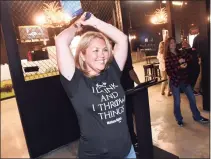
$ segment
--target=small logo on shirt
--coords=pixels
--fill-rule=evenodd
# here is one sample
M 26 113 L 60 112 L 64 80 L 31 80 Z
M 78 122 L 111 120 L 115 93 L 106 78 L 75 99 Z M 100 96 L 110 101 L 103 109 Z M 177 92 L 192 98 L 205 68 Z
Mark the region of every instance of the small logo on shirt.
M 122 119 L 122 117 L 120 117 L 114 120 L 110 121 L 107 122 L 108 125 L 111 124 L 118 122 L 121 123 Z

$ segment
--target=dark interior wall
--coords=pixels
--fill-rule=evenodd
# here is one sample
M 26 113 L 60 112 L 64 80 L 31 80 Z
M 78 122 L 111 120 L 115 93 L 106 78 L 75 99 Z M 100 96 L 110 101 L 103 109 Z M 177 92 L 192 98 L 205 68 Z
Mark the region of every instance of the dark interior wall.
M 18 47 L 19 47 L 19 51 L 20 59 L 27 59 L 27 53 L 30 49 L 30 46 L 26 44 L 19 44 Z
M 27 59 L 27 52 L 31 50 L 34 50 L 32 49 L 33 45 L 28 43 L 21 43 L 19 44 L 18 45 L 19 51 L 19 55 L 21 60 L 23 59 Z M 8 62 L 7 55 L 5 46 L 4 42 L 5 43 L 3 38 L 1 35 L 1 64 L 9 63 Z
M 208 17 L 209 15 L 209 20 L 207 22 L 207 30 L 208 30 L 207 34 L 209 43 L 207 44 L 210 44 L 210 23 L 211 25 L 210 18 L 211 18 L 210 15 L 210 0 L 206 0 L 206 13 Z M 208 45 L 209 47 L 209 51 L 210 49 L 210 45 Z
M 155 2 L 151 4 L 146 4 L 142 2 L 134 1 L 121 1 L 121 8 L 122 12 L 123 24 L 124 31 L 125 33 L 129 31 L 127 30 L 130 30 L 130 34 L 135 34 L 136 36 L 136 38 L 131 44 L 133 52 L 134 50 L 135 52 L 140 45 L 146 43 L 144 42 L 145 38 L 149 38 L 149 39 L 153 38 L 153 42 L 158 44 L 162 39 L 161 32 L 162 29 L 165 28 L 165 25 L 155 25 L 151 24 L 149 20 L 150 18 L 148 15 L 152 14 L 156 8 L 157 7 L 159 6 L 159 3 Z M 132 30 L 130 27 L 129 14 L 130 12 L 131 20 L 131 24 Z M 160 36 L 159 34 L 160 32 Z
M 177 40 L 179 43 L 180 37 L 181 29 L 183 29 L 185 33 L 186 37 L 187 36 L 192 23 L 193 24 L 198 25 L 200 28 L 201 32 L 206 33 L 207 33 L 207 26 L 206 28 L 207 22 L 206 5 L 205 0 L 200 0 L 202 1 L 187 1 L 187 5 L 183 5 L 182 7 L 173 5 L 172 8 L 171 14 L 175 30 L 176 38 L 177 36 Z M 154 34 L 156 34 L 159 32 L 156 30 L 162 30 L 162 28 L 166 28 L 166 26 L 164 25 L 154 25 L 150 23 L 150 15 L 152 15 L 156 9 L 160 8 L 160 4 L 162 8 L 166 6 L 158 1 L 155 1 L 151 3 L 146 3 L 139 1 L 121 1 L 121 7 L 127 12 L 122 16 L 128 16 L 128 12 L 132 13 L 131 14 L 131 23 L 133 28 L 140 28 L 143 30 L 145 28 L 149 30 Z M 128 27 L 129 25 L 129 20 L 127 23 Z
M 1 64 L 9 63 L 8 62 L 8 61 L 6 53 L 5 42 L 3 36 L 2 27 L 0 24 L 1 30 L 0 40 L 1 42 L 1 54 L 0 52 L 1 56 L 0 60 L 1 58 Z
M 199 15 L 195 18 L 193 19 L 195 20 L 194 23 L 199 26 L 201 34 L 205 35 L 206 34 L 207 36 L 207 31 L 208 31 L 206 26 L 207 24 L 207 19 L 208 17 L 206 11 L 206 0 L 201 0 L 203 1 L 197 1 L 197 3 L 195 3 L 196 7 L 197 8 L 195 12 L 199 14 L 196 15 Z
M 1 64 L 5 64 L 6 63 L 8 64 L 7 52 L 6 51 L 5 42 L 2 31 L 2 26 L 1 29 L 1 37 L 0 35 L 1 41 Z M 19 51 L 20 59 L 27 59 L 27 53 L 30 49 L 32 47 L 28 44 L 19 44 L 18 47 L 19 47 Z
M 190 29 L 192 24 L 196 25 L 200 27 L 201 32 L 206 33 L 207 33 L 207 28 L 206 26 L 207 22 L 206 5 L 206 1 L 204 0 L 200 0 L 202 1 L 187 1 L 188 4 L 187 5 L 183 5 L 183 7 L 173 6 L 172 11 L 172 18 L 175 25 L 175 32 L 177 35 L 175 36 L 179 37 L 180 31 L 180 29 L 183 29 L 184 31 L 185 36 L 188 36 L 189 30 Z M 178 39 L 177 41 L 181 39 L 177 38 Z
M 22 88 L 23 95 L 19 95 L 19 110 L 22 118 L 22 122 L 28 145 L 30 149 L 30 153 L 33 158 L 37 157 L 53 150 L 59 147 L 67 144 L 78 139 L 80 135 L 79 127 L 76 115 L 71 103 L 68 98 L 60 82 L 59 76 L 52 77 L 36 80 L 26 82 Z
M 203 53 L 205 57 L 202 60 L 202 81 L 203 99 L 203 109 L 207 111 L 210 111 L 210 23 L 207 18 L 207 28 L 208 32 L 205 35 L 206 39 L 203 43 L 207 44 L 205 45 L 202 44 L 202 46 L 207 47 L 202 49 L 206 50 Z M 210 0 L 206 0 L 206 19 L 209 15 L 210 17 Z M 201 35 L 201 32 L 200 33 Z M 202 33 L 203 35 L 203 32 Z

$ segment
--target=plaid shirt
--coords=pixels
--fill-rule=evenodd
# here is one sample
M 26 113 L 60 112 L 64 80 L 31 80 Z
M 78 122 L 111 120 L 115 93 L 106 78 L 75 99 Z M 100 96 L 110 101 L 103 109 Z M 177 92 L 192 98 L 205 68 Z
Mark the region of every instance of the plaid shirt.
M 170 52 L 170 56 L 166 57 L 165 60 L 166 71 L 170 79 L 171 84 L 175 86 L 176 87 L 178 87 L 180 83 L 182 83 L 189 84 L 188 77 L 188 72 L 187 68 L 183 69 L 180 68 L 180 67 L 179 59 L 181 58 L 186 59 L 184 60 L 188 63 L 191 59 L 191 56 L 185 52 L 180 52 L 176 55 Z

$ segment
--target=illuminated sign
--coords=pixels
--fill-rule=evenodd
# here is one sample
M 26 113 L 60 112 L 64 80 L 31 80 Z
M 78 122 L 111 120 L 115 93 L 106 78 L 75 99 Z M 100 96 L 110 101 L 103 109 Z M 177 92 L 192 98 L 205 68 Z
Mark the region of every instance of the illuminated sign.
M 24 43 L 25 42 L 32 42 L 45 41 L 49 40 L 49 38 L 47 28 L 46 28 L 39 26 L 19 26 L 18 29 L 19 29 L 20 41 Z

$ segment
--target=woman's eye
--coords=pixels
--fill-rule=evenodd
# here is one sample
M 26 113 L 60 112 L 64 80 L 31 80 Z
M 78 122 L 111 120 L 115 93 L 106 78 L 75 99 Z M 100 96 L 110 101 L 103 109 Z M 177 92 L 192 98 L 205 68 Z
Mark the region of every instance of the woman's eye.
M 94 50 L 93 52 L 98 52 L 98 50 Z
M 109 49 L 104 49 L 105 52 L 109 51 L 107 50 Z

